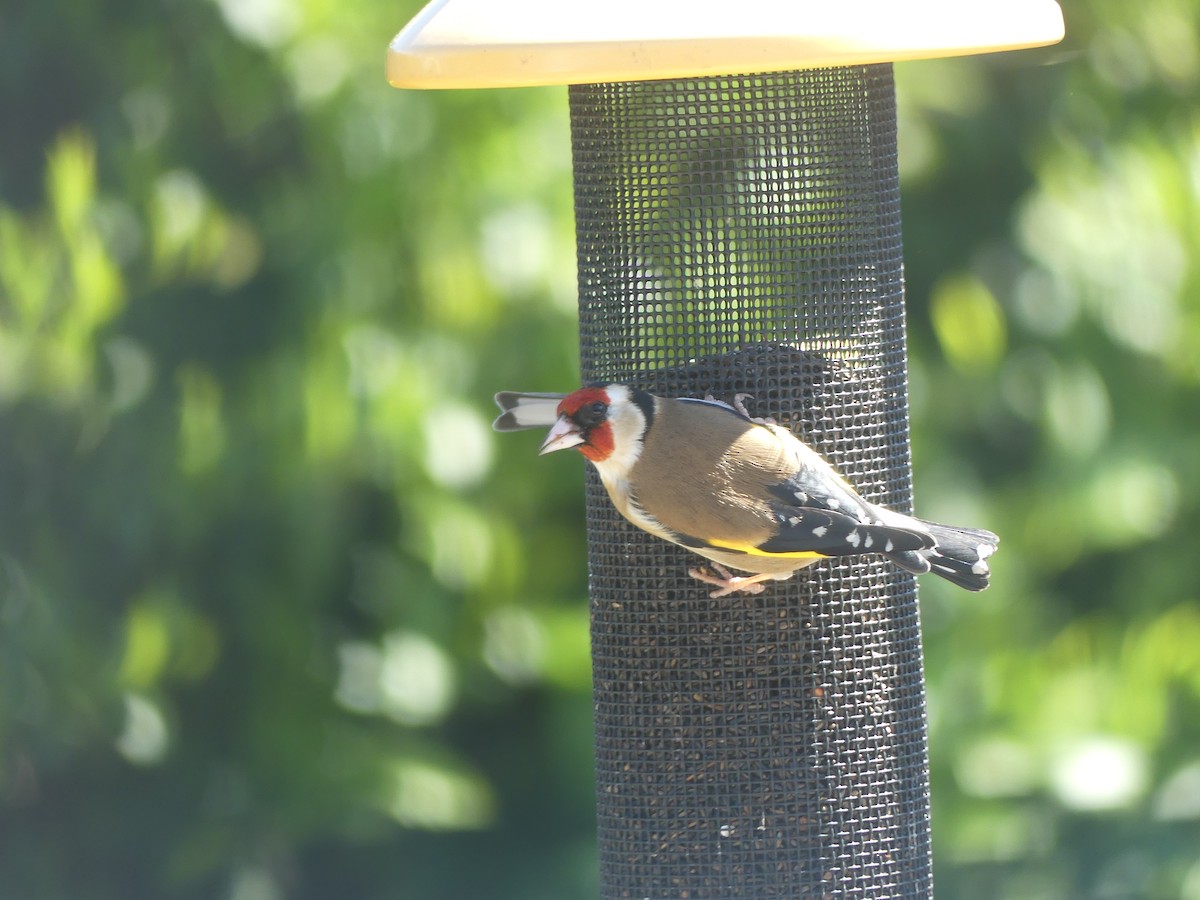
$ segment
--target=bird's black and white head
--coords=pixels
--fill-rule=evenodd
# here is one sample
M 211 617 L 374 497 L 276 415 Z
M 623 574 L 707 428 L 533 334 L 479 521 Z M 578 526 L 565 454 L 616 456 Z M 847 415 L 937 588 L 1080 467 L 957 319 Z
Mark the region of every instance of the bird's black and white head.
M 653 417 L 654 397 L 623 385 L 608 384 L 584 387 L 564 397 L 558 405 L 558 417 L 539 450 L 542 454 L 574 447 L 595 465 L 604 477 L 624 477 L 636 462 L 641 452 L 644 435 Z

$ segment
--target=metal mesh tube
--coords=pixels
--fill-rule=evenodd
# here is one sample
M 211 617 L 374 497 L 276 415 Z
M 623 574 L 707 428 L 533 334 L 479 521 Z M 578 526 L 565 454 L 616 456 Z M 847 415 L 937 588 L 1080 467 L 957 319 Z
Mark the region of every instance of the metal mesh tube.
M 583 379 L 630 383 L 667 396 L 752 393 L 751 413 L 776 417 L 824 454 L 867 498 L 906 510 L 910 500 L 901 238 L 891 66 L 883 65 L 689 80 L 571 87 Z M 915 582 L 882 561 L 823 562 L 757 595 L 715 599 L 685 571 L 699 559 L 635 529 L 615 513 L 594 473 L 588 472 L 588 516 L 601 884 L 604 898 L 927 897 L 931 890 L 924 690 Z

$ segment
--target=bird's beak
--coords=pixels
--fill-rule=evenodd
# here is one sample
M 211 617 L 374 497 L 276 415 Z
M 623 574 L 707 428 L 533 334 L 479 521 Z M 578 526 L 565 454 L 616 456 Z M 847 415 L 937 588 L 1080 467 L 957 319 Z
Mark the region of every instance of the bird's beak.
M 570 448 L 583 444 L 585 440 L 578 428 L 566 415 L 561 415 L 549 431 L 539 450 L 539 455 Z

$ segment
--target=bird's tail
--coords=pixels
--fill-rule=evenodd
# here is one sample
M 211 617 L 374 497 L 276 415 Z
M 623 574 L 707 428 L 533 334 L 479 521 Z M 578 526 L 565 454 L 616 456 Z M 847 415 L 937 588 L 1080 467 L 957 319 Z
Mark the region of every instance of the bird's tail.
M 552 426 L 558 417 L 557 404 L 567 395 L 560 393 L 545 393 L 511 392 L 506 391 L 495 394 L 495 401 L 503 413 L 493 423 L 494 430 L 502 432 Z
M 895 552 L 885 555 L 894 563 L 907 571 L 917 574 L 932 572 L 969 591 L 981 591 L 989 585 L 990 569 L 987 561 L 997 548 L 1000 539 L 991 532 L 981 529 L 963 528 L 915 519 L 934 540 L 934 545 L 926 549 Z

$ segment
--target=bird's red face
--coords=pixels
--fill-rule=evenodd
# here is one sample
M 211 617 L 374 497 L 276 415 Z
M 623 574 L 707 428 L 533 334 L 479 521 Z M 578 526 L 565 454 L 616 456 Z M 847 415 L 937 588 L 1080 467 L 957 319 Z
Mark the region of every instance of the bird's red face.
M 559 418 L 548 434 L 540 449 L 541 454 L 574 447 L 592 462 L 601 462 L 610 456 L 614 448 L 614 434 L 608 415 L 611 401 L 606 389 L 598 387 L 586 387 L 569 394 L 558 405 Z

